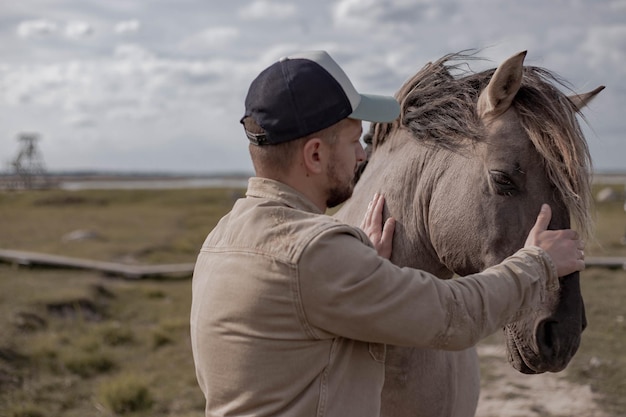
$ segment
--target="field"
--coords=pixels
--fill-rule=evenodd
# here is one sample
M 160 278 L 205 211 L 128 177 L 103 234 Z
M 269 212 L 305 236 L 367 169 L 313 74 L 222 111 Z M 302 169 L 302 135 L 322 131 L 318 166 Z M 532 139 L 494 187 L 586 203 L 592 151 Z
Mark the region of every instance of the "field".
M 125 280 L 88 271 L 18 267 L 0 262 L 0 416 L 14 417 L 155 416 L 203 416 L 203 397 L 196 384 L 189 342 L 188 317 L 190 302 L 190 277 L 174 279 Z M 34 251 L 100 260 L 142 264 L 178 263 L 193 262 L 206 235 L 243 191 L 228 189 L 189 189 L 185 190 L 143 190 L 53 191 L 0 193 L 0 248 Z M 626 416 L 626 271 L 589 268 L 582 279 L 589 324 L 580 350 L 567 370 L 567 380 L 575 386 L 588 386 L 600 399 L 597 405 L 609 416 Z M 587 256 L 626 256 L 626 248 L 621 241 L 626 231 L 626 217 L 620 201 L 597 204 L 597 239 L 587 245 Z M 482 368 L 485 382 L 496 378 L 489 365 Z M 559 414 L 544 411 L 532 415 L 554 416 Z M 484 343 L 500 343 L 496 334 Z

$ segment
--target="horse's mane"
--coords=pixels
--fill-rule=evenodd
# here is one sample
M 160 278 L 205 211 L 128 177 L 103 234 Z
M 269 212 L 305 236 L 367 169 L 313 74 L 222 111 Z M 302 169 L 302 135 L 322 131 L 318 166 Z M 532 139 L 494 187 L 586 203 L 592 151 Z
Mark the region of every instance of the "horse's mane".
M 560 194 L 580 232 L 584 236 L 590 236 L 592 225 L 590 212 L 591 198 L 591 160 L 587 144 L 576 117 L 576 108 L 569 98 L 556 87 L 560 86 L 572 90 L 557 75 L 543 68 L 524 66 L 522 85 L 512 104 L 517 111 L 522 125 L 543 160 L 550 180 Z M 431 146 L 455 149 L 467 140 L 482 141 L 484 128 L 476 112 L 476 100 L 495 72 L 494 68 L 474 74 L 462 60 L 478 59 L 472 55 L 459 53 L 446 55 L 433 63 L 429 63 L 405 83 L 395 95 L 401 106 L 401 116 L 392 123 L 373 123 L 364 141 L 373 147 L 372 153 L 383 142 L 390 132 L 402 126 L 412 132 L 415 138 Z

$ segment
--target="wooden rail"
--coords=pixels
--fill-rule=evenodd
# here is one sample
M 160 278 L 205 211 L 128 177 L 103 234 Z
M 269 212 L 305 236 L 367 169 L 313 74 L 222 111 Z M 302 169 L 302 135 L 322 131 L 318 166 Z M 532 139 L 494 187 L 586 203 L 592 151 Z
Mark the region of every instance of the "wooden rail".
M 189 277 L 193 274 L 194 263 L 150 265 L 133 265 L 102 261 L 93 260 L 15 250 L 0 250 L 0 262 L 29 266 L 42 266 L 77 269 L 94 270 L 110 275 L 133 279 L 139 279 L 149 277 L 169 276 L 176 277 Z M 626 257 L 588 257 L 585 261 L 587 267 L 599 267 L 626 270 Z
M 32 252 L 0 249 L 0 262 L 11 263 L 11 264 L 29 266 L 42 266 L 63 268 L 93 270 L 104 273 L 108 275 L 118 276 L 130 279 L 139 279 L 149 277 L 167 276 L 174 277 L 189 277 L 193 274 L 194 263 L 151 265 L 133 265 L 102 261 L 84 259 L 71 257 L 38 253 Z
M 586 267 L 602 267 L 612 269 L 618 269 L 620 268 L 626 270 L 626 257 L 586 257 L 585 260 Z

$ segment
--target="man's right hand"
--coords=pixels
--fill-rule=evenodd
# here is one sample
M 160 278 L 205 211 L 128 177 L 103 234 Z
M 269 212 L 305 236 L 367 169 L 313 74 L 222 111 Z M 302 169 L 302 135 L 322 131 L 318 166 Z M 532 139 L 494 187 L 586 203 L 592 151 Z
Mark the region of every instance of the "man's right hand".
M 533 246 L 537 246 L 546 251 L 551 258 L 556 267 L 559 278 L 560 277 L 585 269 L 584 254 L 584 242 L 580 240 L 577 232 L 571 229 L 555 230 L 547 230 L 551 217 L 551 209 L 549 205 L 543 204 L 535 224 L 531 230 L 526 240 L 525 247 Z

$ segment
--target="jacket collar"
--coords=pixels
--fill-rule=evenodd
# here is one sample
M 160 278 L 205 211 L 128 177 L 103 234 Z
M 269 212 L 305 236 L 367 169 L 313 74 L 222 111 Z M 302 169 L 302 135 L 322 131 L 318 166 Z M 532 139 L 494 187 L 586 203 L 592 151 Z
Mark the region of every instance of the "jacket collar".
M 312 213 L 323 214 L 317 206 L 302 194 L 293 188 L 281 182 L 265 178 L 257 177 L 251 177 L 248 181 L 248 188 L 245 196 L 249 197 L 264 198 L 280 202 L 280 203 L 292 208 Z

